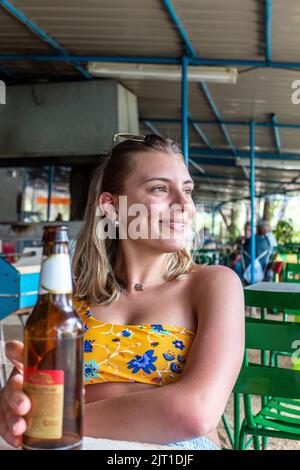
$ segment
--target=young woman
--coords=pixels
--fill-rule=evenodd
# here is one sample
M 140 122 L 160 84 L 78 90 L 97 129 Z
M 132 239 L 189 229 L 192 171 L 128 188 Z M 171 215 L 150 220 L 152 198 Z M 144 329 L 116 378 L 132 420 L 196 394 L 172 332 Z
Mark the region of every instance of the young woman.
M 168 444 L 173 447 L 186 445 L 190 448 L 219 449 L 220 445 L 216 429 L 238 375 L 244 351 L 244 314 L 243 293 L 239 277 L 229 269 L 222 266 L 199 266 L 193 263 L 190 253 L 195 211 L 192 195 L 194 185 L 179 148 L 173 141 L 152 135 L 141 140 L 130 138 L 114 147 L 109 158 L 96 170 L 91 183 L 84 223 L 77 240 L 73 260 L 73 268 L 76 304 L 85 325 L 85 412 L 84 435 L 113 439 Z M 26 428 L 25 416 L 30 407 L 29 399 L 22 391 L 22 344 L 15 342 L 8 344 L 7 354 L 19 371 L 10 379 L 1 394 L 0 417 L 1 434 L 11 445 L 20 445 L 20 437 Z

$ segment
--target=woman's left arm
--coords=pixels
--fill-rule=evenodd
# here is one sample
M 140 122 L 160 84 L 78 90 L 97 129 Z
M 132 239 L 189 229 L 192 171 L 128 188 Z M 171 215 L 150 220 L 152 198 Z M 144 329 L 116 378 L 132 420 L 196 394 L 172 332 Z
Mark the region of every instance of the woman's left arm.
M 244 348 L 244 303 L 243 290 L 238 276 L 230 269 L 220 266 L 209 266 L 196 272 L 193 279 L 194 307 L 198 317 L 198 327 L 181 380 L 173 384 L 149 390 L 135 392 L 125 395 L 90 403 L 85 406 L 84 435 L 112 439 L 154 443 L 168 443 L 195 438 L 201 435 L 206 435 L 217 426 L 234 385 L 242 363 Z

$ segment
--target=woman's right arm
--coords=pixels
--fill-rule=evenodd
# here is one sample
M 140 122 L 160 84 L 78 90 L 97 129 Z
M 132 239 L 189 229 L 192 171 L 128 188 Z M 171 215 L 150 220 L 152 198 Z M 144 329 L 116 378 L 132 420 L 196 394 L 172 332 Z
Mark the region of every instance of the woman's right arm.
M 21 447 L 22 435 L 26 430 L 26 422 L 24 417 L 29 411 L 31 406 L 29 398 L 23 391 L 23 343 L 16 341 L 11 341 L 6 344 L 6 355 L 15 367 L 3 389 L 0 392 L 0 436 L 9 444 L 15 447 Z

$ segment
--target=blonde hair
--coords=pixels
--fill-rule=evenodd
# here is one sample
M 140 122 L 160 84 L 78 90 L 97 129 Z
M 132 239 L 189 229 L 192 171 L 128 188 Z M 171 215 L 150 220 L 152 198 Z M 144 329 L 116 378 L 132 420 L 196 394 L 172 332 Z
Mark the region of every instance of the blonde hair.
M 74 286 L 74 294 L 76 298 L 85 300 L 90 303 L 101 304 L 109 304 L 118 299 L 123 291 L 123 287 L 115 277 L 114 268 L 119 240 L 110 238 L 102 239 L 97 236 L 97 225 L 100 220 L 97 216 L 99 209 L 98 200 L 101 192 L 109 192 L 113 195 L 120 196 L 123 191 L 124 182 L 134 169 L 135 165 L 134 157 L 137 153 L 158 151 L 177 155 L 183 158 L 180 148 L 173 140 L 152 135 L 149 139 L 143 142 L 127 140 L 115 146 L 109 157 L 103 161 L 99 167 L 94 170 L 90 186 L 83 224 L 81 229 L 75 241 L 75 248 L 72 260 L 72 266 Z M 185 278 L 189 272 L 195 269 L 197 265 L 193 260 L 191 250 L 198 247 L 198 237 L 194 234 L 192 246 L 173 253 L 166 253 L 166 268 L 165 279 L 170 280 L 179 280 Z

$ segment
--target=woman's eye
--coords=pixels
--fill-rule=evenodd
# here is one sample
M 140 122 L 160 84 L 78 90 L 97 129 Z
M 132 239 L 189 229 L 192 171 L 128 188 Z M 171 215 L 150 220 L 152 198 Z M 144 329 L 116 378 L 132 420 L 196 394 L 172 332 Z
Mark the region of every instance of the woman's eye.
M 152 188 L 153 191 L 154 189 L 154 191 L 158 189 L 158 190 L 163 189 L 161 190 L 166 191 L 166 188 L 162 186 L 159 187 Z
M 188 193 L 186 194 L 192 195 L 193 193 L 193 189 L 189 188 L 188 187 L 185 191 Z

